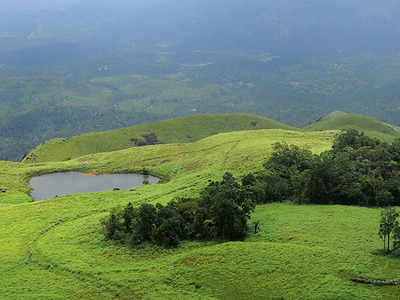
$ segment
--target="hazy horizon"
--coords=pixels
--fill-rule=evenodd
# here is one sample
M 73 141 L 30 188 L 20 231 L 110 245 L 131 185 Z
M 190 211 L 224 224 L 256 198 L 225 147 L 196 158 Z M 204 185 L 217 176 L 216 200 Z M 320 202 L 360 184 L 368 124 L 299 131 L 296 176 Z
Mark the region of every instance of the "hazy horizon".
M 53 41 L 86 42 L 92 40 L 103 40 L 103 47 L 121 39 L 144 42 L 168 42 L 180 46 L 198 48 L 263 49 L 279 51 L 295 51 L 294 46 L 302 53 L 322 54 L 334 51 L 375 50 L 398 51 L 400 43 L 397 37 L 400 32 L 400 21 L 397 17 L 400 12 L 400 4 L 395 1 L 378 2 L 373 0 L 331 1 L 310 1 L 299 3 L 291 1 L 265 1 L 255 0 L 250 3 L 243 0 L 219 1 L 201 0 L 175 1 L 157 0 L 137 1 L 119 0 L 115 1 L 71 0 L 50 1 L 46 0 L 3 0 L 0 6 L 0 33 L 26 42 Z

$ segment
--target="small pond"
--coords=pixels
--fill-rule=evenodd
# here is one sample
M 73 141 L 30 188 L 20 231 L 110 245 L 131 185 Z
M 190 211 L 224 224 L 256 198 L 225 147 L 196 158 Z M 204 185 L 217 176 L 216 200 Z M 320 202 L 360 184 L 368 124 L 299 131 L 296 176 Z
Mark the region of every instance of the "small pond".
M 57 173 L 39 176 L 31 179 L 29 184 L 32 188 L 31 195 L 35 201 L 47 200 L 58 196 L 83 193 L 89 193 L 113 190 L 128 190 L 134 187 L 143 185 L 144 180 L 147 178 L 149 184 L 157 184 L 161 179 L 151 176 L 147 176 L 138 174 L 115 174 L 90 176 L 77 172 L 67 172 L 65 173 Z

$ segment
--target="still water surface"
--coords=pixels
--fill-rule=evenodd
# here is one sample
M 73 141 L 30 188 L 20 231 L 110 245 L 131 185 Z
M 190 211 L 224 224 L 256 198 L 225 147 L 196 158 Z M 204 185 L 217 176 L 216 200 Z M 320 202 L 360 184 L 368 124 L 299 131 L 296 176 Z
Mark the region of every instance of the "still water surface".
M 31 179 L 29 184 L 32 188 L 31 195 L 35 201 L 47 200 L 58 196 L 82 193 L 89 193 L 113 190 L 113 189 L 128 190 L 134 187 L 142 185 L 145 178 L 147 178 L 150 184 L 157 184 L 161 179 L 152 176 L 148 176 L 137 174 L 118 174 L 104 175 L 88 176 L 78 172 L 67 172 L 65 173 L 57 173 L 39 176 Z

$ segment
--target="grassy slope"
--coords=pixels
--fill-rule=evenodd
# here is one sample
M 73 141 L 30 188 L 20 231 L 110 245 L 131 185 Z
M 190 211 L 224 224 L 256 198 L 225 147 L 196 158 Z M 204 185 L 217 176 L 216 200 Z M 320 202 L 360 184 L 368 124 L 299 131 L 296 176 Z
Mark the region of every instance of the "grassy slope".
M 224 114 L 222 115 L 194 115 L 166 120 L 158 122 L 103 132 L 96 132 L 73 137 L 68 139 L 60 138 L 50 140 L 34 149 L 23 161 L 27 163 L 55 161 L 63 161 L 89 154 L 114 151 L 134 147 L 131 138 L 140 138 L 143 133 L 155 133 L 163 144 L 174 143 L 188 143 L 219 133 L 255 129 L 294 129 L 289 126 L 263 117 L 249 114 Z M 333 112 L 327 116 L 304 127 L 303 131 L 338 130 L 352 128 L 365 132 L 369 136 L 376 137 L 388 142 L 400 137 L 400 128 L 379 121 L 367 116 L 337 112 Z
M 325 236 L 326 232 L 304 236 L 287 244 L 289 223 L 296 221 L 287 215 L 292 209 L 288 205 L 259 207 L 256 216 L 273 229 L 263 225 L 264 232 L 243 243 L 187 243 L 175 250 L 165 250 L 149 247 L 133 251 L 104 241 L 99 228 L 99 221 L 110 208 L 133 201 L 137 204 L 144 202 L 168 201 L 178 196 L 193 196 L 212 179 L 219 179 L 226 170 L 238 175 L 260 168 L 263 161 L 271 152 L 273 143 L 280 141 L 302 145 L 319 152 L 329 148 L 335 132 L 305 132 L 277 130 L 259 130 L 228 133 L 210 137 L 191 144 L 178 144 L 138 147 L 110 153 L 95 154 L 66 162 L 32 164 L 0 163 L 0 185 L 9 190 L 0 195 L 0 274 L 6 274 L 0 282 L 0 293 L 3 299 L 115 299 L 145 298 L 149 299 L 188 298 L 220 298 L 233 299 L 264 298 L 268 295 L 279 295 L 287 297 L 321 295 L 322 291 L 328 295 L 376 295 L 382 291 L 374 288 L 370 289 L 350 284 L 346 276 L 341 278 L 338 268 L 359 273 L 360 266 L 354 267 L 353 260 L 346 260 L 346 254 L 307 243 Z M 75 170 L 89 171 L 96 168 L 100 172 L 119 172 L 134 171 L 147 167 L 153 173 L 169 179 L 168 183 L 151 186 L 143 186 L 130 191 L 107 192 L 67 196 L 39 203 L 14 203 L 29 199 L 21 195 L 28 190 L 24 182 L 28 176 L 56 171 Z M 369 221 L 373 224 L 378 211 L 372 210 L 354 209 L 355 214 L 360 210 Z M 306 270 L 312 259 L 314 263 L 327 263 L 330 268 L 314 268 Z M 301 207 L 307 214 L 319 216 L 319 208 Z M 328 290 L 324 288 L 326 278 L 336 278 Z M 361 260 L 361 265 L 372 259 L 368 253 Z M 276 211 L 276 222 L 268 213 Z M 13 180 L 6 179 L 8 175 L 13 176 Z M 301 229 L 292 227 L 295 232 Z
M 352 128 L 361 131 L 370 136 L 379 138 L 387 142 L 391 142 L 395 139 L 400 137 L 400 132 L 399 128 L 382 122 L 372 118 L 364 115 L 350 114 L 338 111 L 336 111 L 323 118 L 308 125 L 304 129 L 308 131 L 323 130 L 339 130 Z
M 223 115 L 194 115 L 167 120 L 158 122 L 103 132 L 91 133 L 66 139 L 59 138 L 51 140 L 33 150 L 26 158 L 25 162 L 61 161 L 93 153 L 108 152 L 133 147 L 133 143 L 129 140 L 132 138 L 138 138 L 145 133 L 155 133 L 162 143 L 181 143 L 192 142 L 218 133 L 242 130 L 259 129 L 293 129 L 289 126 L 257 115 L 245 114 L 225 114 Z
M 244 242 L 216 243 L 187 242 L 177 249 L 165 250 L 149 246 L 133 250 L 104 241 L 98 222 L 111 208 L 128 203 L 165 202 L 177 196 L 193 196 L 212 179 L 219 179 L 223 172 L 230 171 L 238 176 L 252 170 L 257 170 L 271 152 L 273 143 L 282 141 L 307 147 L 317 152 L 328 149 L 336 132 L 306 132 L 275 130 L 260 130 L 228 133 L 210 137 L 191 144 L 173 144 L 133 148 L 110 153 L 95 154 L 66 162 L 34 164 L 0 163 L 0 186 L 7 187 L 8 191 L 0 196 L 0 274 L 7 274 L 0 281 L 0 293 L 3 299 L 274 299 L 281 297 L 288 299 L 399 299 L 400 291 L 399 287 L 378 287 L 354 284 L 349 279 L 353 276 L 399 280 L 400 260 L 373 254 L 382 246 L 376 235 L 379 216 L 379 209 L 336 206 L 299 206 L 286 204 L 259 205 L 252 219 L 261 221 L 261 233 L 251 236 Z M 167 183 L 136 188 L 132 191 L 107 192 L 66 196 L 44 202 L 15 204 L 28 198 L 20 196 L 28 189 L 23 183 L 27 177 L 42 173 L 69 170 L 112 172 L 133 171 L 147 167 L 152 173 L 170 179 Z M 9 174 L 14 180 L 6 179 Z

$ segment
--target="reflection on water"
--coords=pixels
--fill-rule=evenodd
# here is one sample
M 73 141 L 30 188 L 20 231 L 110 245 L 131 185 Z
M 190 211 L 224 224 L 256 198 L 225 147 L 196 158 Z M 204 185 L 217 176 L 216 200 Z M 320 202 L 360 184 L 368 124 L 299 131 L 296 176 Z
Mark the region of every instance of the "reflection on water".
M 58 196 L 65 195 L 83 193 L 89 193 L 112 190 L 128 190 L 136 186 L 143 185 L 147 180 L 149 184 L 155 184 L 159 182 L 159 178 L 137 174 L 114 174 L 106 175 L 88 176 L 78 172 L 69 172 L 65 173 L 59 173 L 51 174 L 35 177 L 30 180 L 30 185 L 32 188 L 31 194 L 35 201 L 47 200 Z

